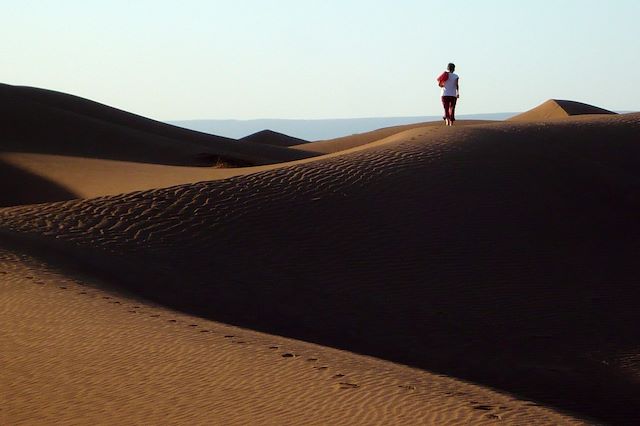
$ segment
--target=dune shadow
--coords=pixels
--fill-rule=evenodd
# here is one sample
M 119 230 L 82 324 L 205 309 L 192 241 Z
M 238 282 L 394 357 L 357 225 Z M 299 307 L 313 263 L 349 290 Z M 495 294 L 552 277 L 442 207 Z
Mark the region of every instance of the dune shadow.
M 47 179 L 26 171 L 0 160 L 0 207 L 6 207 L 11 206 L 69 200 L 79 198 L 78 195 L 58 184 Z

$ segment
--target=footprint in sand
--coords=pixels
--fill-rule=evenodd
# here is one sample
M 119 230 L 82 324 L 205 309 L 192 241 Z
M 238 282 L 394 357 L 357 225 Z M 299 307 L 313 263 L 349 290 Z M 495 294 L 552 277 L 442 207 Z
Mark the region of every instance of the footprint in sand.
M 274 349 L 279 349 L 279 347 L 277 346 L 269 346 L 269 349 L 276 350 Z
M 87 293 L 83 291 L 77 293 L 80 295 L 86 295 Z
M 201 333 L 208 333 L 211 331 L 207 330 L 200 330 Z
M 493 407 L 489 405 L 477 405 L 472 407 L 477 410 L 489 411 L 493 409 Z
M 177 320 L 173 319 L 169 319 L 171 320 L 168 320 L 168 322 L 177 323 Z
M 59 288 L 65 290 L 68 288 L 64 286 L 60 286 Z
M 335 388 L 340 389 L 352 389 L 359 388 L 359 385 L 357 384 L 345 382 L 342 382 L 334 386 Z
M 327 370 L 328 368 L 328 366 L 321 366 L 317 367 L 313 367 L 319 370 Z
M 333 376 L 335 378 L 341 378 L 346 376 L 344 374 L 340 374 L 340 373 Z
M 416 388 L 415 386 L 411 385 L 399 385 L 399 389 L 400 388 L 407 390 L 415 390 Z
M 296 357 L 296 355 L 291 353 L 285 353 L 281 355 L 284 358 L 292 358 Z
M 225 335 L 224 338 L 232 338 L 236 336 L 233 335 Z
M 161 316 L 157 314 L 153 314 L 149 316 L 152 318 L 158 318 Z
M 307 361 L 311 362 L 315 362 L 318 361 L 318 358 L 308 358 Z

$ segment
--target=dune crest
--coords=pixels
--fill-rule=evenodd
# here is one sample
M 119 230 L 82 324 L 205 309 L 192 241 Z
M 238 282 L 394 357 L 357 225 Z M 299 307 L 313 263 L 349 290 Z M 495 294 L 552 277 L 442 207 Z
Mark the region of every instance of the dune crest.
M 294 137 L 270 130 L 263 130 L 240 139 L 241 142 L 251 142 L 259 144 L 263 144 L 286 147 L 308 144 L 308 141 Z
M 367 132 L 326 140 L 310 142 L 304 145 L 298 145 L 291 148 L 324 154 L 336 153 L 369 144 L 409 130 L 420 129 L 427 131 L 431 131 L 443 127 L 442 121 L 434 121 L 389 127 Z M 483 120 L 458 120 L 456 124 L 459 127 L 494 123 L 497 121 Z
M 581 115 L 604 114 L 616 114 L 616 113 L 602 108 L 579 102 L 567 100 L 550 99 L 538 106 L 530 110 L 510 118 L 506 121 L 542 121 L 552 119 L 566 118 L 572 116 Z
M 0 115 L 3 119 L 0 129 L 0 151 L 62 155 L 102 159 L 186 166 L 210 166 L 222 162 L 242 166 L 271 164 L 312 157 L 318 154 L 290 150 L 283 147 L 247 142 L 240 144 L 232 139 L 197 132 L 166 124 L 72 95 L 41 89 L 0 84 Z

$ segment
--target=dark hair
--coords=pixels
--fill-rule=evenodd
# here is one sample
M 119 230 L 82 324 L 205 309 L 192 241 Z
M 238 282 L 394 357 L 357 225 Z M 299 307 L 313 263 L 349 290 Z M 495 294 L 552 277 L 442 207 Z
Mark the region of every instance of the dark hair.
M 455 64 L 453 63 L 449 63 L 447 66 L 448 71 L 452 72 L 455 71 Z

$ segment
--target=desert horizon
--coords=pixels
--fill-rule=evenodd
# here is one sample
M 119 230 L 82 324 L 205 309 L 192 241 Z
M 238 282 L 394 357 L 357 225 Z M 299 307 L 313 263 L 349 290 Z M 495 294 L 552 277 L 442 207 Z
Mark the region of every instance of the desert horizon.
M 70 94 L 41 88 L 1 84 L 0 89 L 0 176 L 0 306 L 2 359 L 0 424 L 453 424 L 633 424 L 638 420 L 640 367 L 637 297 L 640 188 L 638 184 L 640 113 L 620 114 L 575 100 L 551 99 L 504 120 L 458 119 L 451 128 L 440 121 L 405 123 L 324 140 L 307 140 L 266 128 L 238 140 L 181 128 Z

